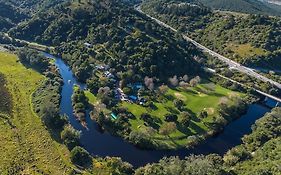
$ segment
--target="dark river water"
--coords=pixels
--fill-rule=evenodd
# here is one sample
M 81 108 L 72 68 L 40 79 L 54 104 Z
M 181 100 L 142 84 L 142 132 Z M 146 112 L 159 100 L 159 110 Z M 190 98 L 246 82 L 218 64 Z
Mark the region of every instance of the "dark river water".
M 83 88 L 87 85 L 77 82 L 77 81 L 69 67 L 60 59 L 47 54 L 44 54 L 48 57 L 55 58 L 56 60 L 55 64 L 60 70 L 64 83 L 62 90 L 61 109 L 61 113 L 69 115 L 69 121 L 74 128 L 82 132 L 81 139 L 81 143 L 84 148 L 93 155 L 104 157 L 109 156 L 121 157 L 125 161 L 129 162 L 135 167 L 143 166 L 148 163 L 156 162 L 163 157 L 168 156 L 178 156 L 183 158 L 191 154 L 205 154 L 216 153 L 221 155 L 227 152 L 231 148 L 241 143 L 241 138 L 246 134 L 251 133 L 251 125 L 258 119 L 262 117 L 265 113 L 271 111 L 269 106 L 274 107 L 276 102 L 269 100 L 266 106 L 261 104 L 253 104 L 249 106 L 247 113 L 240 118 L 234 121 L 225 127 L 224 131 L 215 137 L 211 137 L 195 148 L 191 149 L 183 149 L 175 151 L 165 151 L 143 150 L 138 148 L 118 137 L 113 136 L 106 132 L 101 132 L 97 124 L 88 117 L 87 118 L 87 123 L 88 129 L 84 128 L 76 119 L 73 115 L 73 110 L 71 102 L 71 98 L 73 91 L 73 85 L 76 84 Z

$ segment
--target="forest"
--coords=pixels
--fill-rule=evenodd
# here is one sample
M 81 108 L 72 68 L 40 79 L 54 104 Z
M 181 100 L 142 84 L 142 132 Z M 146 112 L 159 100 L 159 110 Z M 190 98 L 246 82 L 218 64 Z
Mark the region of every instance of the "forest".
M 107 1 L 107 3 L 93 2 L 82 1 L 83 3 L 76 2 L 64 4 L 45 12 L 40 13 L 27 22 L 20 25 L 10 31 L 9 34 L 16 38 L 37 42 L 48 45 L 53 45 L 57 46 L 55 52 L 62 56 L 71 66 L 76 75 L 80 80 L 85 81 L 92 76 L 88 73 L 94 69 L 94 65 L 102 62 L 109 65 L 114 72 L 121 75 L 130 76 L 133 72 L 135 77 L 127 77 L 136 81 L 145 77 L 145 76 L 154 77 L 160 81 L 167 81 L 167 77 L 175 75 L 194 74 L 199 70 L 199 66 L 192 60 L 193 56 L 201 54 L 193 46 L 177 36 L 153 23 L 141 15 L 136 12 L 130 7 L 115 1 Z M 89 43 L 90 47 L 83 45 Z M 41 26 L 40 28 L 35 26 Z
M 155 16 L 159 19 L 171 25 L 176 28 L 181 32 L 190 36 L 197 41 L 211 49 L 221 54 L 245 65 L 252 67 L 261 67 L 269 69 L 281 69 L 280 49 L 281 43 L 281 28 L 280 17 L 266 16 L 267 15 L 248 14 L 212 11 L 212 10 L 200 5 L 193 6 L 187 3 L 179 5 L 179 2 L 176 2 L 164 0 L 158 0 L 154 1 L 145 1 L 142 6 L 144 11 Z
M 253 175 L 278 174 L 280 161 L 281 108 L 275 108 L 258 120 L 252 127 L 252 132 L 242 138 L 242 143 L 234 147 L 224 154 L 190 155 L 182 159 L 178 157 L 165 157 L 157 162 L 138 167 L 134 167 L 120 158 L 92 155 L 93 151 L 82 143 L 82 136 L 89 131 L 87 124 L 92 119 L 97 132 L 121 137 L 119 141 L 135 145 L 138 149 L 161 150 L 182 149 L 195 147 L 211 136 L 219 135 L 228 124 L 239 118 L 248 111 L 248 104 L 263 100 L 254 92 L 238 84 L 207 72 L 205 66 L 216 69 L 217 73 L 274 95 L 279 96 L 280 92 L 270 84 L 226 68 L 224 64 L 211 58 L 181 36 L 187 34 L 197 41 L 226 56 L 247 66 L 281 70 L 281 25 L 279 17 L 267 16 L 269 7 L 260 7 L 254 10 L 246 5 L 236 11 L 255 13 L 255 10 L 261 10 L 262 14 L 248 14 L 233 12 L 213 11 L 210 7 L 218 9 L 214 4 L 205 4 L 203 0 L 199 3 L 194 4 L 179 0 L 146 0 L 141 6 L 144 11 L 178 29 L 178 32 L 172 32 L 134 9 L 133 5 L 140 3 L 140 0 L 30 0 L 0 0 L 0 49 L 5 47 L 0 53 L 0 147 L 3 152 L 4 158 L 0 160 L 0 170 L 7 174 L 86 174 L 163 175 L 186 174 L 236 175 L 240 174 Z M 62 90 L 65 84 L 74 89 L 71 98 L 73 116 L 61 113 Z M 55 61 L 60 58 L 69 65 L 76 79 L 86 85 L 85 90 L 68 79 L 63 78 Z M 56 57 L 50 58 L 36 48 L 30 49 L 37 44 L 42 44 L 45 51 Z M 79 122 L 77 127 L 72 124 L 71 117 Z M 272 72 L 267 75 L 278 79 L 278 75 Z M 92 139 L 97 142 L 94 137 L 87 137 L 88 141 Z M 235 3 L 229 3 L 232 7 L 237 8 Z M 76 129 L 81 122 L 81 131 Z M 223 0 L 218 2 L 220 6 L 224 4 Z M 242 4 L 247 1 L 236 1 Z M 229 9 L 226 5 L 221 9 Z

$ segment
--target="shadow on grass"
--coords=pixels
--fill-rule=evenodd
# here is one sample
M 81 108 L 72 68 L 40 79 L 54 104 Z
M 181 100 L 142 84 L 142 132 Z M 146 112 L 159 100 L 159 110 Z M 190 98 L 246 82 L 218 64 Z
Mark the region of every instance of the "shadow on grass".
M 182 124 L 178 122 L 176 123 L 177 127 L 178 130 L 186 135 L 191 135 L 192 133 L 190 129 L 188 128 L 190 127 L 185 126 Z
M 173 114 L 177 114 L 176 115 L 181 113 L 175 108 L 166 106 L 165 109 L 167 109 L 167 111 Z
M 199 133 L 203 133 L 206 131 L 204 130 L 197 125 L 195 125 L 197 124 L 191 121 L 190 124 L 190 128 L 194 129 L 196 133 L 201 134 Z

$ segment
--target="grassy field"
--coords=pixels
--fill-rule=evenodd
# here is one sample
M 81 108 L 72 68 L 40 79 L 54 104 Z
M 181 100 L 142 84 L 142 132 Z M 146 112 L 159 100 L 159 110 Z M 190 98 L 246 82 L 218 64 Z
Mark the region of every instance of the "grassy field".
M 238 56 L 242 58 L 246 58 L 256 55 L 265 55 L 267 53 L 264 49 L 258 48 L 256 48 L 252 46 L 249 44 L 242 44 L 238 45 L 232 44 L 227 47 L 235 53 L 239 55 Z
M 217 109 L 219 103 L 222 97 L 228 97 L 234 94 L 234 92 L 217 85 L 214 91 L 207 94 L 200 92 L 200 89 L 204 89 L 202 84 L 194 88 L 190 88 L 188 91 L 179 89 L 169 89 L 166 95 L 168 97 L 162 102 L 155 102 L 156 109 L 154 110 L 139 105 L 126 102 L 122 102 L 121 106 L 126 108 L 138 118 L 134 120 L 130 120 L 132 130 L 141 130 L 146 129 L 146 127 L 143 120 L 140 119 L 141 114 L 148 113 L 155 117 L 159 118 L 161 121 L 161 125 L 165 123 L 164 119 L 164 115 L 169 113 L 180 114 L 180 111 L 174 106 L 173 101 L 175 99 L 179 99 L 185 102 L 185 106 L 193 115 L 191 123 L 188 128 L 182 127 L 178 122 L 177 126 L 177 130 L 168 137 L 157 133 L 152 137 L 157 141 L 162 142 L 170 147 L 175 148 L 180 147 L 186 145 L 189 141 L 188 136 L 204 134 L 210 130 L 204 123 L 212 120 L 218 114 Z M 202 120 L 197 117 L 199 113 L 204 110 L 208 112 L 208 117 Z
M 69 156 L 69 152 L 65 146 L 53 140 L 50 134 L 42 123 L 39 117 L 33 112 L 31 104 L 31 96 L 35 89 L 41 84 L 44 79 L 43 76 L 31 69 L 27 69 L 18 62 L 16 56 L 12 54 L 0 52 L 0 66 L 1 64 L 0 74 L 4 74 L 6 81 L 6 87 L 12 96 L 13 106 L 12 111 L 10 115 L 0 113 L 0 151 L 1 149 L 0 158 L 0 174 L 45 174 L 58 175 L 69 174 L 75 167 L 70 161 Z M 95 169 L 84 172 L 81 173 L 85 174 L 89 174 L 89 172 L 96 174 L 101 174 L 108 173 L 109 168 L 105 166 L 100 167 L 96 167 L 96 165 L 99 161 L 95 160 L 93 165 Z M 106 165 L 106 162 L 102 163 Z

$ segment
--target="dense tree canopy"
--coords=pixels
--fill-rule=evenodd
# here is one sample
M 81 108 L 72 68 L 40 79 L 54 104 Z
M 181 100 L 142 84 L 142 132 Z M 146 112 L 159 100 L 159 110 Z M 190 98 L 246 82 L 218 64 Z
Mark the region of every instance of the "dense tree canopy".
M 87 79 L 91 77 L 90 72 L 94 69 L 94 65 L 99 61 L 107 64 L 117 72 L 123 73 L 128 72 L 128 75 L 135 75 L 127 79 L 138 81 L 142 80 L 145 76 L 158 78 L 166 81 L 167 77 L 175 75 L 194 74 L 198 71 L 198 66 L 193 59 L 193 55 L 201 55 L 193 46 L 174 34 L 154 23 L 128 6 L 117 1 L 107 0 L 105 4 L 96 0 L 94 1 L 86 1 L 67 3 L 49 11 L 40 13 L 25 23 L 10 31 L 10 34 L 17 38 L 34 41 L 45 44 L 57 46 L 55 51 L 59 54 L 69 63 L 74 71 L 76 76 L 85 81 Z M 91 44 L 85 47 L 85 43 Z

